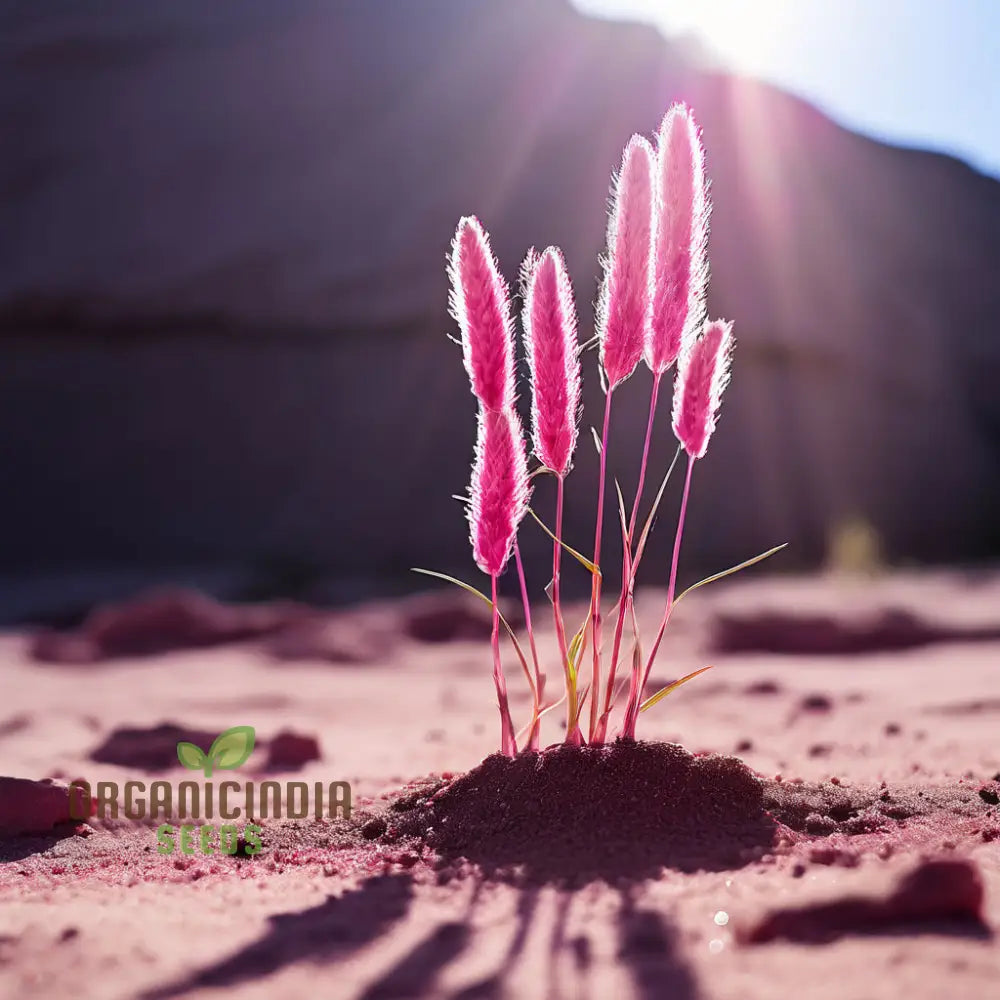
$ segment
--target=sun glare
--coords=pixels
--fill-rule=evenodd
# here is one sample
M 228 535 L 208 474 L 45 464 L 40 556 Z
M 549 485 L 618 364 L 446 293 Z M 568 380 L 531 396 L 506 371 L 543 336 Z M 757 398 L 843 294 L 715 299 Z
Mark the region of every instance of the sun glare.
M 795 0 L 758 0 L 754 4 L 741 0 L 698 0 L 692 3 L 673 2 L 669 0 L 575 0 L 577 6 L 588 13 L 607 17 L 637 19 L 654 24 L 671 36 L 694 36 L 725 63 L 740 71 L 758 71 L 769 63 L 781 45 L 787 43 L 787 30 L 797 17 Z

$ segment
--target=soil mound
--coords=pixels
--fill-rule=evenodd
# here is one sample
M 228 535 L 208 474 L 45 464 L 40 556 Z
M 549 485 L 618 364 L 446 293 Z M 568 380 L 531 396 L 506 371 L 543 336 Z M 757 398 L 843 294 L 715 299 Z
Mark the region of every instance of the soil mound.
M 749 862 L 774 840 L 775 823 L 764 811 L 762 783 L 739 759 L 714 755 L 693 756 L 678 745 L 620 740 L 607 746 L 577 748 L 560 745 L 511 759 L 496 754 L 436 791 L 423 805 L 415 803 L 405 825 L 443 858 L 465 858 L 492 874 L 507 871 L 527 878 L 562 881 L 648 877 L 667 867 L 686 870 L 735 868 Z

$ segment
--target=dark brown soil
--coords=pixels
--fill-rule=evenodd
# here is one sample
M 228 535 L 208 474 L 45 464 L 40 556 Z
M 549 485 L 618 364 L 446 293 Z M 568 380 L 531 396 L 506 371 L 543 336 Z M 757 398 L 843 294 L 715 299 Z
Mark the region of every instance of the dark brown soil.
M 834 781 L 819 784 L 797 781 L 769 781 L 764 785 L 764 806 L 772 817 L 792 830 L 813 835 L 845 834 L 849 836 L 884 831 L 913 818 L 941 814 L 957 818 L 989 821 L 1000 819 L 996 810 L 990 808 L 989 793 L 1000 788 L 996 782 L 961 781 L 948 785 L 872 785 L 846 786 Z
M 676 744 L 619 741 L 606 746 L 576 748 L 560 745 L 511 759 L 494 754 L 466 774 L 447 783 L 428 798 L 393 803 L 400 821 L 385 834 L 415 835 L 444 859 L 467 859 L 489 873 L 549 881 L 647 878 L 668 867 L 684 870 L 726 869 L 740 866 L 757 857 L 774 839 L 775 823 L 764 811 L 762 782 L 739 759 L 714 755 L 694 756 Z

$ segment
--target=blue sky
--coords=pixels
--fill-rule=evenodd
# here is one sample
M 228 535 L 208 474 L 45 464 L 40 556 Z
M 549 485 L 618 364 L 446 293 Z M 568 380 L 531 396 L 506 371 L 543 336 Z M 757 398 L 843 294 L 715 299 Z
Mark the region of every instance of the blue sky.
M 736 71 L 766 79 L 809 100 L 843 125 L 892 142 L 953 153 L 984 172 L 1000 177 L 1000 0 L 573 0 L 579 8 L 593 14 L 639 19 L 655 23 L 667 34 L 692 34 Z

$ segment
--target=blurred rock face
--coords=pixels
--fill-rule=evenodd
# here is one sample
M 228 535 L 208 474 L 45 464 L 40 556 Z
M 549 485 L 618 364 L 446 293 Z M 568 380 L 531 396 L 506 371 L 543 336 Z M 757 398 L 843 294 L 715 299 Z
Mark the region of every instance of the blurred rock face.
M 1000 553 L 995 507 L 1000 491 L 1000 345 L 1000 185 L 945 157 L 889 148 L 843 131 L 809 107 L 771 88 L 709 72 L 647 28 L 584 20 L 562 0 L 433 0 L 419 4 L 332 3 L 135 5 L 122 0 L 85 13 L 16 2 L 0 13 L 0 112 L 6 137 L 0 171 L 5 220 L 0 230 L 0 464 L 8 486 L 0 500 L 0 550 L 5 570 L 300 558 L 346 579 L 402 577 L 414 563 L 473 574 L 462 512 L 448 496 L 464 489 L 472 454 L 475 412 L 446 310 L 445 253 L 458 216 L 474 211 L 489 229 L 510 280 L 529 245 L 564 247 L 588 335 L 610 174 L 631 131 L 652 132 L 671 100 L 690 101 L 703 124 L 714 197 L 710 314 L 734 319 L 738 352 L 719 430 L 695 480 L 686 567 L 717 569 L 783 540 L 793 543 L 784 562 L 817 563 L 835 526 L 859 518 L 873 528 L 888 559 L 954 560 Z M 627 496 L 636 474 L 650 381 L 642 371 L 617 394 L 610 457 Z M 568 493 L 567 539 L 580 546 L 592 530 L 596 462 L 584 435 Z M 585 358 L 586 425 L 599 419 L 596 355 Z M 674 447 L 664 406 L 653 458 L 664 469 Z M 521 544 L 528 558 L 542 558 L 549 542 L 528 524 Z M 658 531 L 648 566 L 666 565 L 671 531 Z M 539 483 L 536 507 L 551 510 L 551 483 Z

